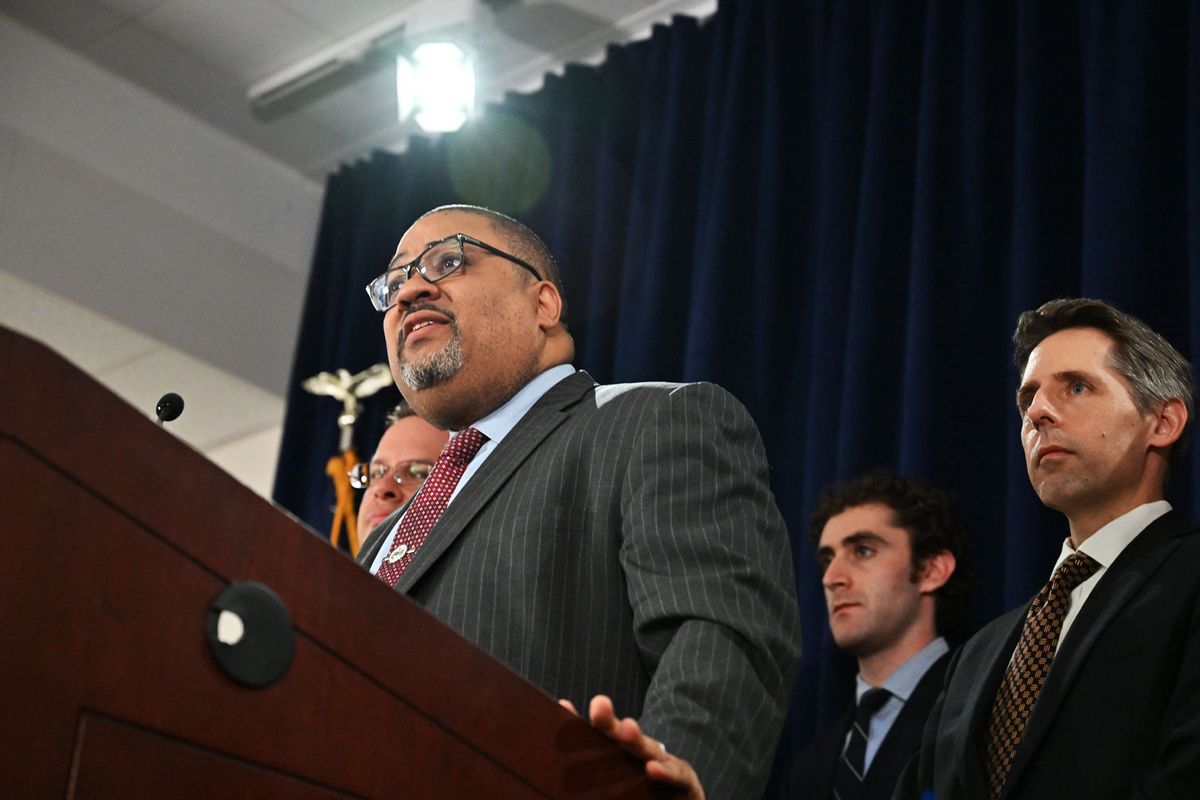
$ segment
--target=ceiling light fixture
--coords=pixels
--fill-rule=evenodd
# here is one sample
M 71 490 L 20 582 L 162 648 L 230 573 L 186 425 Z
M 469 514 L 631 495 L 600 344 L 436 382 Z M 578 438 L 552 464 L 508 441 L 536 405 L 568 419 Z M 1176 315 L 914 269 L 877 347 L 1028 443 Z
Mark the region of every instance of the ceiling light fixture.
M 473 64 L 466 52 L 458 45 L 448 42 L 427 42 L 415 48 L 409 56 L 398 56 L 396 63 L 396 86 L 399 120 L 404 121 L 411 116 L 422 130 L 429 132 L 449 132 L 457 130 L 474 114 L 476 84 Z
M 480 8 L 476 0 L 421 0 L 407 6 L 401 11 L 380 20 L 330 45 L 251 85 L 246 93 L 251 105 L 256 111 L 264 111 L 349 68 L 359 66 L 375 57 L 392 56 L 407 44 L 429 38 L 448 28 L 465 27 L 475 22 Z

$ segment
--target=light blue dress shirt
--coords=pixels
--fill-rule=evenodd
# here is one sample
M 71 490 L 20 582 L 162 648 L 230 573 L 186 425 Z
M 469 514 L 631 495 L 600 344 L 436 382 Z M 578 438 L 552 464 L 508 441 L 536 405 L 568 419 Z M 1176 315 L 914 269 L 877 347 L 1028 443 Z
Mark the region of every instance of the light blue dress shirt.
M 447 503 L 452 503 L 459 493 L 491 453 L 532 407 L 550 388 L 576 372 L 573 366 L 567 364 L 554 366 L 543 372 L 528 383 L 505 403 L 472 426 L 488 437 L 475 456 L 468 465 Z M 370 567 L 371 574 L 376 574 L 389 551 L 402 519 L 402 514 L 387 535 Z
M 879 711 L 874 714 L 870 720 L 864 760 L 864 774 L 869 769 L 874 757 L 901 711 L 918 684 L 932 665 L 950 649 L 944 637 L 937 637 L 893 672 L 880 687 L 890 692 L 891 696 Z M 867 684 L 860 675 L 856 677 L 856 704 L 865 693 L 875 687 Z M 843 750 L 849 741 L 849 732 Z

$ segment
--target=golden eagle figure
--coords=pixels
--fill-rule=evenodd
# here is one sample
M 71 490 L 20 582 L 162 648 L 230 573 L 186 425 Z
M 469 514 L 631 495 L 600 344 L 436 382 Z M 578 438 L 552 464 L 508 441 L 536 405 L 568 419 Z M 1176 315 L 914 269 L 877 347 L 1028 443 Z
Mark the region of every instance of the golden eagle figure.
M 329 538 L 332 545 L 337 547 L 342 527 L 346 529 L 352 555 L 357 555 L 360 544 L 357 539 L 356 513 L 352 488 L 349 483 L 348 472 L 359 461 L 352 447 L 353 428 L 362 409 L 361 399 L 372 395 L 393 382 L 388 364 L 380 363 L 353 375 L 348 370 L 339 368 L 334 372 L 323 371 L 303 382 L 301 387 L 315 395 L 332 397 L 343 402 L 343 413 L 337 418 L 340 431 L 339 453 L 331 457 L 327 464 L 326 473 L 333 481 L 337 502 Z

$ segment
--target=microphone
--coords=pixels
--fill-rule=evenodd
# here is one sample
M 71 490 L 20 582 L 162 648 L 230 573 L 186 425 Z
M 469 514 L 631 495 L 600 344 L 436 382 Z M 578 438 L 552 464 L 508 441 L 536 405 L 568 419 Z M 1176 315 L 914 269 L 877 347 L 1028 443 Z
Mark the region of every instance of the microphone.
M 184 408 L 184 400 L 178 393 L 170 392 L 163 395 L 159 400 L 155 408 L 159 426 L 162 428 L 165 422 L 174 420 L 180 416 Z

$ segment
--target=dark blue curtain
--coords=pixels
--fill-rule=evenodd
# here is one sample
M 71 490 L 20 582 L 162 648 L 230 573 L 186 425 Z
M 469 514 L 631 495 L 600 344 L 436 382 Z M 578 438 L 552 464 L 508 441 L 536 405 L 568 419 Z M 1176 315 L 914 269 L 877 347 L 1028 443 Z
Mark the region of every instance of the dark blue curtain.
M 1040 506 L 1027 483 L 1020 451 L 1009 338 L 1017 313 L 1057 296 L 1100 296 L 1147 320 L 1196 364 L 1200 345 L 1200 2 L 1046 3 L 741 0 L 727 3 L 704 25 L 680 18 L 645 42 L 611 49 L 600 68 L 571 67 L 533 96 L 511 96 L 463 132 L 345 167 L 330 179 L 294 370 L 294 383 L 325 368 L 361 369 L 385 358 L 380 322 L 361 288 L 384 267 L 406 225 L 426 209 L 447 202 L 480 203 L 511 213 L 544 235 L 561 264 L 579 365 L 601 380 L 714 380 L 736 393 L 757 419 L 767 444 L 777 498 L 791 529 L 806 647 L 780 761 L 836 715 L 846 700 L 852 668 L 831 643 L 805 522 L 823 485 L 882 463 L 954 489 L 971 534 L 975 626 L 1026 598 L 1042 583 L 1065 534 L 1065 522 Z M 294 389 L 290 398 L 275 498 L 319 530 L 327 529 L 331 501 L 323 465 L 336 446 L 337 404 Z M 1171 499 L 1189 515 L 1200 497 L 1196 454 L 1174 480 Z M 371 450 L 390 396 L 376 401 L 360 429 L 360 452 Z

